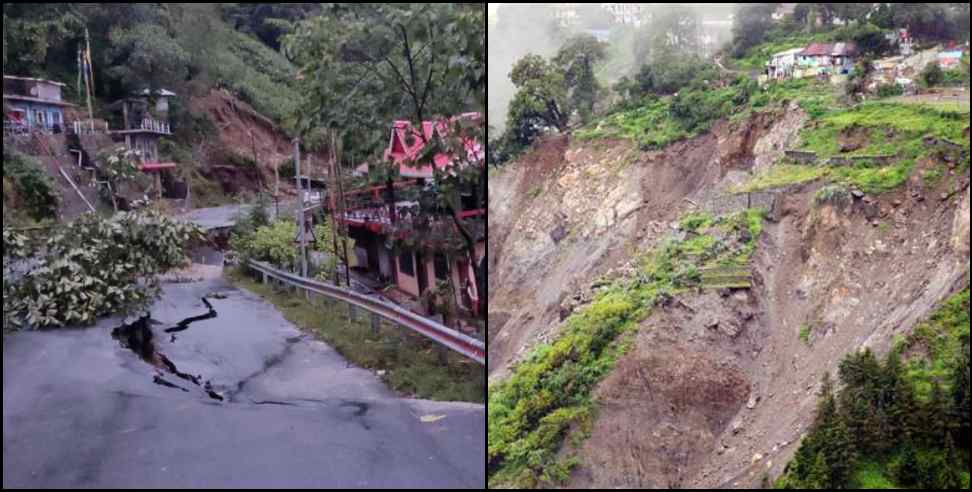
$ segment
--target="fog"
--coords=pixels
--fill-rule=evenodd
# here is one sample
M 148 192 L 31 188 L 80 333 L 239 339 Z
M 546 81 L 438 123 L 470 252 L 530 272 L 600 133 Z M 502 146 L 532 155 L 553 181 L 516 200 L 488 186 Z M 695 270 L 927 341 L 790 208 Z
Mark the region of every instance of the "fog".
M 488 10 L 490 18 L 488 36 L 488 123 L 495 131 L 489 134 L 492 139 L 505 128 L 507 109 L 516 89 L 508 77 L 514 63 L 524 56 L 531 53 L 548 57 L 554 54 L 568 33 L 556 21 L 554 6 L 559 4 L 515 4 L 489 3 Z M 640 4 L 649 12 L 660 12 L 674 5 L 680 5 L 692 9 L 702 21 L 702 32 L 710 37 L 713 45 L 709 55 L 731 39 L 731 17 L 738 4 L 703 3 L 699 4 Z M 647 60 L 635 60 L 633 46 L 621 45 L 616 41 L 622 37 L 616 36 L 618 29 L 611 30 L 615 45 L 611 46 L 607 67 L 598 74 L 603 82 L 610 82 L 636 69 Z M 634 36 L 630 35 L 624 38 L 630 41 Z

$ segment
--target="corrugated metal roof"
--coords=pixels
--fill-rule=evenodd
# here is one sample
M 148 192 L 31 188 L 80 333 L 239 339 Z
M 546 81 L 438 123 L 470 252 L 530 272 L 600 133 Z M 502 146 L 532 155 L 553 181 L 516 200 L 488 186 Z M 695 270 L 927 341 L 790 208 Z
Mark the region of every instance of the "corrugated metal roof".
M 44 83 L 58 86 L 65 87 L 66 84 L 54 81 L 43 79 L 13 76 L 4 75 L 3 77 L 4 79 L 19 80 L 23 81 Z

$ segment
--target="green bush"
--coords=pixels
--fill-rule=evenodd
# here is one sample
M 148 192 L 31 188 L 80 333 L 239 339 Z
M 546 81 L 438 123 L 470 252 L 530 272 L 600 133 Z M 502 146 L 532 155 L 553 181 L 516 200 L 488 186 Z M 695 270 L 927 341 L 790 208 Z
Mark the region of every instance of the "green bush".
M 292 221 L 286 220 L 279 220 L 269 225 L 261 227 L 250 233 L 235 234 L 230 241 L 231 248 L 239 254 L 245 262 L 250 259 L 258 261 L 268 262 L 278 267 L 293 270 L 297 264 L 298 256 L 295 241 L 298 231 L 296 224 Z
M 113 219 L 105 219 L 92 214 L 84 216 L 53 234 L 47 241 L 45 254 L 37 259 L 38 265 L 14 287 L 10 309 L 17 322 L 36 328 L 94 324 L 99 317 L 117 313 L 131 313 L 148 306 L 160 293 L 157 275 L 186 264 L 185 248 L 190 242 L 202 239 L 203 233 L 193 225 L 176 222 L 156 211 L 117 214 Z
M 937 62 L 933 61 L 928 64 L 921 74 L 921 79 L 927 87 L 933 87 L 941 85 L 945 79 L 945 75 Z
M 56 217 L 61 198 L 54 181 L 35 160 L 12 149 L 4 148 L 3 155 L 3 177 L 14 185 L 16 195 L 22 200 L 22 204 L 30 217 L 36 220 Z
M 894 83 L 889 84 L 883 84 L 877 87 L 877 96 L 880 98 L 885 98 L 899 96 L 903 95 L 904 91 L 903 87 Z

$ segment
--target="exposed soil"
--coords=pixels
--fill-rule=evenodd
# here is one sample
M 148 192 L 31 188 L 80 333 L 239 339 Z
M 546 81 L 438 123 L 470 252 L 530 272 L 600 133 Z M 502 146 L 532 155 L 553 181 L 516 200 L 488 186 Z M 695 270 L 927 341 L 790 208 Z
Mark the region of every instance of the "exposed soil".
M 275 166 L 289 165 L 293 156 L 293 141 L 282 129 L 248 105 L 222 90 L 213 90 L 206 96 L 193 98 L 190 105 L 195 109 L 207 112 L 217 127 L 218 141 L 208 148 L 208 161 L 210 165 L 204 170 L 204 175 L 220 184 L 224 192 L 231 194 L 246 191 L 251 192 L 272 189 L 275 181 Z M 315 176 L 324 176 L 325 155 L 312 153 L 303 156 L 302 171 Z M 249 168 L 232 165 L 231 156 L 235 154 L 256 161 L 259 168 Z M 281 180 L 281 190 L 285 193 L 295 195 L 293 183 L 289 180 Z
M 834 371 L 848 352 L 868 347 L 883 354 L 896 336 L 908 333 L 936 304 L 966 285 L 969 265 L 969 177 L 936 158 L 921 161 L 903 189 L 879 196 L 862 196 L 843 206 L 813 204 L 819 182 L 789 188 L 783 198 L 776 223 L 767 223 L 753 262 L 754 288 L 749 291 L 684 295 L 657 309 L 642 325 L 629 352 L 594 393 L 599 409 L 591 434 L 577 450 L 568 444 L 562 452 L 581 459 L 568 486 L 582 488 L 754 488 L 780 474 L 812 421 L 821 375 Z M 490 378 L 504 378 L 510 364 L 537 343 L 551 339 L 559 329 L 564 299 L 584 299 L 592 282 L 601 274 L 624 269 L 629 260 L 668 233 L 673 221 L 705 197 L 721 193 L 745 171 L 758 168 L 792 144 L 804 116 L 789 112 L 770 122 L 762 115 L 738 126 L 718 125 L 713 132 L 658 152 L 641 153 L 625 142 L 574 144 L 567 149 L 562 163 L 537 174 L 521 163 L 491 179 L 490 221 Z M 922 176 L 931 169 L 944 170 L 944 179 L 929 182 Z M 521 193 L 523 181 L 530 179 L 529 189 L 543 189 L 532 198 Z M 558 242 L 550 234 L 561 228 L 570 232 Z M 810 330 L 809 344 L 800 339 L 803 327 Z M 847 139 L 862 139 L 863 133 L 848 132 Z

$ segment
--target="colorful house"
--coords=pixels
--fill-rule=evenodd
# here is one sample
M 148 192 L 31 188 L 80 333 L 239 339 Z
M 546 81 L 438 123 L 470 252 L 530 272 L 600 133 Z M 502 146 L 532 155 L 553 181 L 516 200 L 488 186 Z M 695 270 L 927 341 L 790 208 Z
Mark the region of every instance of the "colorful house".
M 804 71 L 804 76 L 825 74 L 832 75 L 846 75 L 851 73 L 857 56 L 857 48 L 855 43 L 851 42 L 844 43 L 813 43 L 806 48 L 797 55 L 797 66 Z
M 48 80 L 3 75 L 3 100 L 6 113 L 5 118 L 7 122 L 6 128 L 22 131 L 37 130 L 60 132 L 65 127 L 64 110 L 75 105 L 63 101 L 61 91 L 65 84 Z
M 457 306 L 471 313 L 477 312 L 479 300 L 474 263 L 465 248 L 455 248 L 455 238 L 461 237 L 452 218 L 419 213 L 418 203 L 403 199 L 390 200 L 391 194 L 387 186 L 364 187 L 346 194 L 350 209 L 339 219 L 349 227 L 349 234 L 355 241 L 355 256 L 359 265 L 377 280 L 394 283 L 398 290 L 417 300 L 444 281 L 452 285 Z M 386 162 L 397 166 L 402 179 L 392 185 L 396 196 L 404 196 L 407 189 L 428 186 L 435 178 L 435 170 L 443 171 L 453 164 L 455 158 L 440 152 L 425 163 L 420 162 L 427 144 L 435 135 L 446 136 L 457 119 L 482 119 L 480 113 L 470 113 L 437 122 L 426 121 L 417 129 L 408 121 L 397 121 L 393 123 L 388 147 L 384 155 Z M 459 217 L 469 225 L 475 241 L 477 258 L 485 254 L 485 211 L 477 207 L 478 201 L 471 193 L 463 196 Z M 468 138 L 465 142 L 466 164 L 475 165 L 485 163 L 485 150 L 480 142 Z M 398 248 L 391 248 L 393 243 L 399 244 Z

